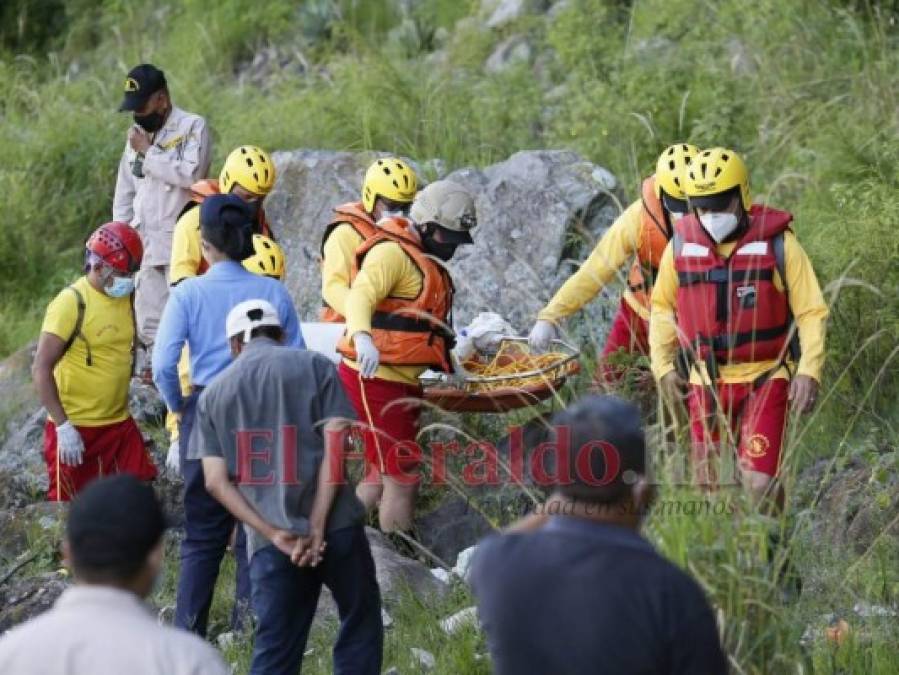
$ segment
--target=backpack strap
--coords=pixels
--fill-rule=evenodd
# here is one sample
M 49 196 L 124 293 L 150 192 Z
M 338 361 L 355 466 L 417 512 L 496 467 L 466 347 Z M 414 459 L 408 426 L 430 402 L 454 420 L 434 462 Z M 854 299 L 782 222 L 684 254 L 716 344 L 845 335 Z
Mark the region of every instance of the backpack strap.
M 63 355 L 72 347 L 76 339 L 80 338 L 84 341 L 86 349 L 86 363 L 89 367 L 93 365 L 92 358 L 92 353 L 90 345 L 83 333 L 83 327 L 86 310 L 86 304 L 83 296 L 79 290 L 74 286 L 69 286 L 68 289 L 76 296 L 77 308 L 76 322 L 72 333 L 64 346 Z

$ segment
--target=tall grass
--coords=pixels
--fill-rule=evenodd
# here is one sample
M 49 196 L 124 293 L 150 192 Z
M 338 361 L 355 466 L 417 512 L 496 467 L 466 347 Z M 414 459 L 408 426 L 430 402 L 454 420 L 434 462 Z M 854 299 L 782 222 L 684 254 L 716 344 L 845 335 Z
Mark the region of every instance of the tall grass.
M 128 121 L 114 112 L 125 70 L 139 61 L 153 60 L 167 72 L 176 104 L 208 116 L 215 136 L 214 170 L 230 148 L 247 141 L 271 148 L 388 149 L 420 159 L 443 158 L 450 167 L 494 162 L 523 147 L 568 147 L 613 170 L 633 196 L 661 148 L 676 140 L 735 147 L 748 158 L 755 198 L 794 212 L 796 233 L 811 256 L 831 304 L 825 395 L 817 415 L 793 422 L 784 474 L 793 500 L 784 516 L 765 520 L 745 504 L 738 490 L 720 494 L 711 501 L 731 504 L 727 515 L 658 512 L 647 522 L 647 534 L 664 553 L 699 577 L 714 603 L 735 673 L 898 672 L 896 622 L 860 620 L 850 612 L 855 602 L 899 603 L 899 554 L 886 529 L 863 554 L 832 549 L 816 539 L 812 511 L 829 478 L 853 461 L 871 467 L 872 494 L 890 507 L 889 485 L 880 478 L 895 469 L 899 442 L 895 345 L 899 342 L 899 151 L 897 19 L 894 2 L 688 0 L 573 0 L 551 21 L 525 17 L 493 34 L 471 20 L 444 37 L 439 32 L 476 13 L 479 2 L 358 0 L 256 3 L 247 0 L 138 2 L 12 2 L 0 18 L 29 4 L 29 22 L 5 23 L 0 33 L 0 195 L 0 354 L 6 354 L 35 334 L 48 296 L 78 272 L 80 246 L 91 229 L 109 217 L 117 162 Z M 396 627 L 388 635 L 388 660 L 402 669 L 413 669 L 407 647 L 419 645 L 438 654 L 438 672 L 485 672 L 483 639 L 473 632 L 449 639 L 437 628 L 435 616 L 410 598 L 395 611 Z M 311 67 L 304 73 L 274 67 L 266 80 L 237 79 L 258 48 L 271 42 L 300 51 Z M 482 64 L 500 38 L 523 34 L 543 56 L 535 63 L 487 76 Z M 680 483 L 676 469 L 685 452 L 677 446 L 657 461 L 662 504 L 703 501 L 704 497 Z M 505 420 L 435 418 L 466 436 L 497 440 Z M 811 587 L 797 599 L 785 598 L 779 576 L 788 557 Z M 332 627 L 315 633 L 309 672 L 327 672 Z M 845 615 L 853 628 L 847 643 L 837 646 L 821 634 L 833 613 Z M 814 486 L 798 483 L 801 468 L 820 456 L 826 460 L 824 478 Z M 34 29 L 35 8 L 63 13 L 58 32 Z M 249 645 L 241 640 L 227 655 L 245 671 Z M 441 614 L 471 601 L 461 588 Z M 513 512 L 490 512 L 497 525 L 509 521 Z M 424 499 L 437 501 L 445 493 L 429 492 Z M 813 637 L 799 645 L 808 626 Z M 773 533 L 782 545 L 768 546 Z

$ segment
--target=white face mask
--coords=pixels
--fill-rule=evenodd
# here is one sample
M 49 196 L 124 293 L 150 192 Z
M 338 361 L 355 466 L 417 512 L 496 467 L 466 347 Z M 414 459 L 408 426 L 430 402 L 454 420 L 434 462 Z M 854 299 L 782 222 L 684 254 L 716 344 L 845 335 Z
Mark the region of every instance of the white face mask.
M 134 290 L 134 279 L 130 277 L 122 277 L 114 276 L 112 279 L 112 285 L 104 289 L 108 296 L 114 298 L 121 298 L 130 295 Z
M 400 210 L 384 210 L 381 215 L 381 219 L 396 218 L 404 218 L 408 216 L 404 211 Z
M 726 239 L 738 226 L 738 219 L 736 215 L 728 212 L 711 212 L 699 216 L 700 222 L 709 235 L 716 243 L 720 243 Z

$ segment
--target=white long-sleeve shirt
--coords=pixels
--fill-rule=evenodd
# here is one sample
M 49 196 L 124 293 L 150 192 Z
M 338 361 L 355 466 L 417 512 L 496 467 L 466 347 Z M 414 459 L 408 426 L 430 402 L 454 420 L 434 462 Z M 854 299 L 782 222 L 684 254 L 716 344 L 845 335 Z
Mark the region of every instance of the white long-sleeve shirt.
M 131 169 L 138 155 L 127 142 L 119 164 L 113 207 L 113 219 L 131 224 L 140 232 L 144 245 L 143 266 L 161 266 L 169 264 L 172 238 L 177 218 L 191 197 L 190 186 L 208 174 L 211 154 L 211 143 L 205 119 L 173 106 L 165 125 L 152 137 L 152 144 L 143 161 L 143 178 L 136 177 Z

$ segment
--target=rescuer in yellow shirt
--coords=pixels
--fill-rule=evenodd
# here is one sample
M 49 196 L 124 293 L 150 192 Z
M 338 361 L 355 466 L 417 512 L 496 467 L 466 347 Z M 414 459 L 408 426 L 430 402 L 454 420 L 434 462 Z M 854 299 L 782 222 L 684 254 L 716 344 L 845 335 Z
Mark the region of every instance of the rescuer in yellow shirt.
M 747 168 L 740 157 L 730 149 L 716 148 L 702 152 L 689 166 L 685 187 L 692 213 L 678 222 L 674 238 L 662 256 L 653 293 L 649 336 L 652 370 L 666 398 L 675 400 L 687 390 L 695 479 L 703 485 L 720 483 L 716 466 L 721 444 L 737 448 L 739 478 L 757 499 L 770 496 L 782 507 L 783 491 L 772 484 L 778 473 L 789 402 L 800 412 L 809 412 L 815 404 L 823 365 L 827 307 L 810 261 L 789 226 L 793 216 L 786 212 L 751 203 Z M 686 353 L 690 368 L 689 382 L 685 382 L 675 366 L 679 349 Z
M 655 174 L 643 180 L 640 199 L 629 206 L 610 227 L 577 272 L 569 278 L 540 312 L 529 337 L 530 347 L 536 351 L 546 351 L 551 340 L 557 336 L 559 323 L 579 310 L 596 296 L 615 276 L 626 263 L 632 261 L 627 283 L 598 364 L 598 379 L 611 386 L 624 374 L 621 369 L 610 363 L 609 358 L 621 350 L 648 356 L 648 324 L 651 290 L 661 256 L 673 232 L 674 223 L 687 212 L 686 196 L 683 191 L 686 165 L 699 151 L 695 146 L 681 143 L 669 146 L 658 157 Z
M 428 368 L 452 373 L 451 351 L 455 341 L 450 321 L 454 285 L 444 264 L 452 258 L 458 246 L 472 243 L 471 230 L 477 225 L 473 198 L 464 187 L 446 179 L 430 184 L 416 196 L 410 211 L 410 219 L 398 217 L 380 220 L 377 234 L 364 242 L 356 252 L 351 289 L 345 301 L 346 331 L 338 349 L 346 358 L 339 365 L 339 376 L 360 420 L 370 428 L 364 435 L 366 474 L 356 493 L 369 510 L 379 506 L 379 520 L 382 531 L 407 530 L 411 525 L 420 476 L 418 470 L 423 455 L 416 443 L 422 390 L 417 377 Z
M 44 453 L 49 475 L 49 500 L 69 500 L 91 481 L 103 475 L 125 472 L 150 481 L 157 473 L 146 449 L 142 435 L 128 409 L 129 389 L 136 345 L 135 324 L 132 299 L 134 277 L 141 265 L 143 246 L 139 234 L 127 223 L 110 222 L 97 229 L 86 243 L 85 275 L 59 293 L 47 308 L 32 369 L 33 379 L 41 401 L 48 413 L 44 437 Z
M 417 191 L 418 182 L 415 174 L 405 161 L 395 157 L 377 159 L 367 170 L 363 181 L 362 201 L 343 204 L 335 208 L 331 221 L 325 230 L 321 245 L 322 267 L 322 290 L 323 304 L 321 320 L 327 322 L 343 322 L 344 306 L 350 287 L 350 280 L 356 251 L 361 244 L 377 232 L 376 224 L 383 218 L 406 215 Z

